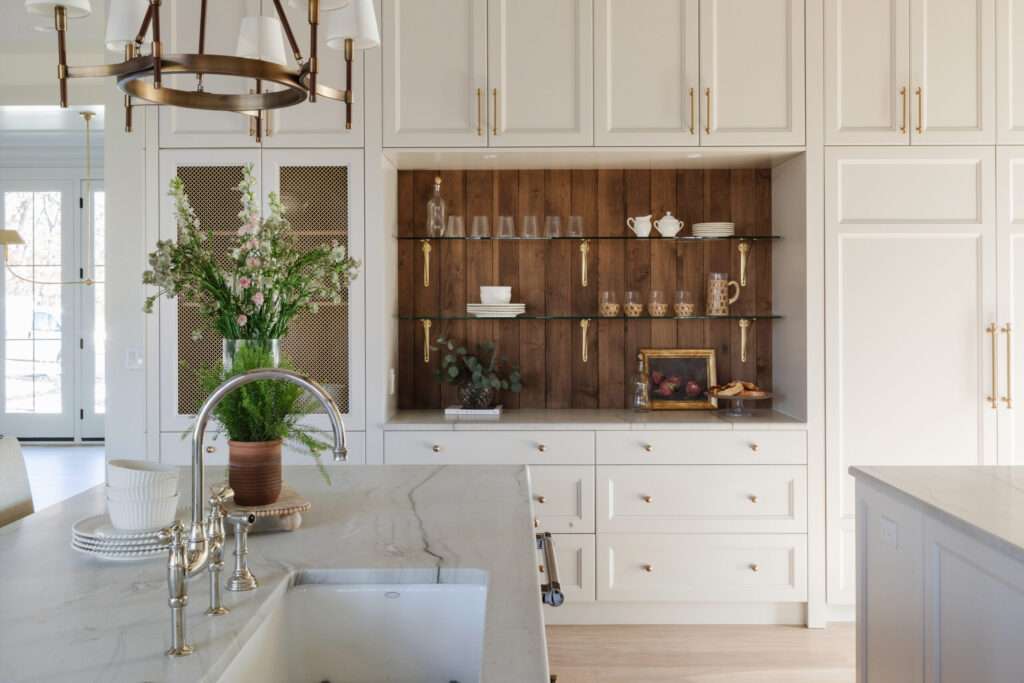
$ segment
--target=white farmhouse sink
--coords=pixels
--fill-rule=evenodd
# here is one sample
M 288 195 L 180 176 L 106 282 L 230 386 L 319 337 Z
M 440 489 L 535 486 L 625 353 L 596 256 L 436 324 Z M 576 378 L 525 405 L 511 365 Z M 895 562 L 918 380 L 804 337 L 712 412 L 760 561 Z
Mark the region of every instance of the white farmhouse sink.
M 221 682 L 380 683 L 471 683 L 480 681 L 487 589 L 485 573 L 469 570 L 459 572 L 450 583 L 374 583 L 375 579 L 396 579 L 396 573 L 335 570 L 300 572 L 285 593 L 270 600 L 269 613 L 223 674 Z

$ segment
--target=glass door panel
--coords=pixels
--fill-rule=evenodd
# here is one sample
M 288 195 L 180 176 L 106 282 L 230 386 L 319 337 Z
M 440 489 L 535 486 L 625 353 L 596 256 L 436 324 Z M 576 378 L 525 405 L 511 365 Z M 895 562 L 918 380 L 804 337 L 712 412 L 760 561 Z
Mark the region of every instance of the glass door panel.
M 105 192 L 101 181 L 94 180 L 90 183 L 83 183 L 82 196 L 91 196 L 84 209 L 88 221 L 87 230 L 91 230 L 91 240 L 87 231 L 82 232 L 84 238 L 81 253 L 86 254 L 91 248 L 92 258 L 84 263 L 84 276 L 92 278 L 96 284 L 86 287 L 78 287 L 81 301 L 81 343 L 79 347 L 80 359 L 78 415 L 80 419 L 80 438 L 85 439 L 101 439 L 104 435 L 104 419 L 106 395 L 104 354 L 105 348 Z

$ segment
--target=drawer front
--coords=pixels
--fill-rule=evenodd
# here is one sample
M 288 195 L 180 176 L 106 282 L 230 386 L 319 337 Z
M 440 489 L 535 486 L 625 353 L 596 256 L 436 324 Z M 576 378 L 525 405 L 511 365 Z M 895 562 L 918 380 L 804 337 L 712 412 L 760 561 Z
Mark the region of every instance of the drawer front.
M 711 533 L 806 533 L 806 468 L 802 466 L 741 466 L 731 465 L 685 466 L 601 466 L 597 467 L 598 531 L 602 532 Z
M 545 531 L 553 533 L 594 533 L 594 466 L 568 466 L 538 465 L 529 467 L 535 527 L 538 531 Z
M 582 431 L 525 432 L 521 431 L 429 432 L 386 432 L 385 437 L 385 464 L 594 464 L 594 433 Z
M 598 536 L 597 600 L 618 601 L 755 602 L 801 602 L 807 599 L 806 576 L 806 536 L 801 534 L 721 535 L 603 534 Z
M 190 466 L 192 459 L 190 438 L 183 439 L 180 432 L 165 432 L 160 435 L 160 463 L 179 466 Z M 319 460 L 326 468 L 357 464 L 365 464 L 365 432 L 357 431 L 347 431 L 348 458 L 345 464 L 334 463 L 330 453 L 324 453 Z M 226 436 L 210 430 L 205 434 L 204 443 L 206 451 L 205 464 L 209 466 L 226 466 L 228 462 L 228 446 Z M 313 466 L 317 462 L 306 451 L 291 444 L 285 444 L 282 451 L 282 465 L 287 466 Z M 318 434 L 326 442 L 331 443 L 333 438 L 330 432 Z
M 596 584 L 595 570 L 596 556 L 596 543 L 595 536 L 591 534 L 553 534 L 560 583 L 566 605 L 576 604 L 582 602 L 591 602 L 595 600 Z M 542 553 L 538 552 L 539 585 L 547 581 Z M 544 609 L 558 609 L 546 605 Z
M 597 463 L 602 464 L 806 464 L 806 434 L 802 431 L 631 431 L 601 433 L 597 446 Z

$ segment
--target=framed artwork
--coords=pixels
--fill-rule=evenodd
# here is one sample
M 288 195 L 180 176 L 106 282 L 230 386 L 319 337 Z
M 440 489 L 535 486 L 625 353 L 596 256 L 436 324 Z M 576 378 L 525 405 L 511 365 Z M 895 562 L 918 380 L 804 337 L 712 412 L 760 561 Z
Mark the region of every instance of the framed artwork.
M 659 410 L 705 410 L 717 408 L 717 400 L 708 394 L 709 388 L 717 384 L 714 349 L 641 349 L 640 353 L 642 358 L 644 376 L 647 383 L 651 409 Z

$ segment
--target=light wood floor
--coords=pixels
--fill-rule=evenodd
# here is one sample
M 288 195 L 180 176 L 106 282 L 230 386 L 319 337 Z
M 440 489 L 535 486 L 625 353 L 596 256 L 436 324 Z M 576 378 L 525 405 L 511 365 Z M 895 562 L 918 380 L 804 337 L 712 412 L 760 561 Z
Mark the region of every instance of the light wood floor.
M 820 630 L 783 626 L 548 626 L 547 632 L 551 673 L 558 675 L 558 683 L 850 683 L 855 680 L 855 631 L 852 624 L 836 624 Z

